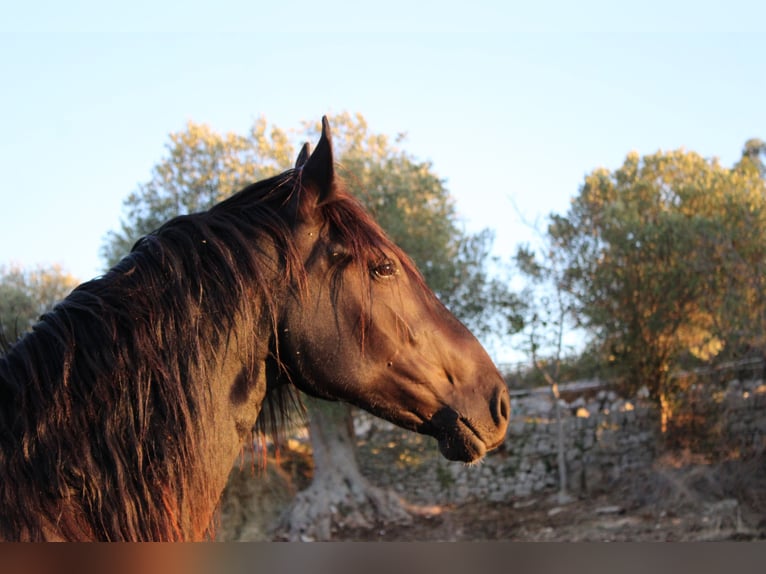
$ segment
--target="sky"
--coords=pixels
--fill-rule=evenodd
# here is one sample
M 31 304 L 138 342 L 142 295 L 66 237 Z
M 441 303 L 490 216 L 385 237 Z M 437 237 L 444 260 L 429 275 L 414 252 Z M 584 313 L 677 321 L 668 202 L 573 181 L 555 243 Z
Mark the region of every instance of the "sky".
M 759 1 L 628 2 L 583 0 L 579 2 L 462 1 L 302 2 L 215 1 L 39 2 L 33 1 L 0 4 L 0 264 L 59 265 L 83 281 L 104 272 L 99 252 L 107 232 L 120 226 L 124 198 L 150 177 L 151 168 L 163 158 L 169 133 L 183 129 L 189 119 L 223 131 L 245 132 L 259 116 L 282 129 L 299 129 L 303 121 L 342 111 L 363 114 L 374 133 L 408 134 L 404 147 L 419 160 L 429 161 L 452 194 L 467 231 L 496 230 L 495 254 L 507 259 L 520 243 L 532 242 L 549 212 L 565 213 L 588 172 L 598 167 L 617 168 L 632 149 L 645 154 L 682 147 L 733 165 L 748 138 L 766 138 L 766 55 L 763 42 L 766 3 Z

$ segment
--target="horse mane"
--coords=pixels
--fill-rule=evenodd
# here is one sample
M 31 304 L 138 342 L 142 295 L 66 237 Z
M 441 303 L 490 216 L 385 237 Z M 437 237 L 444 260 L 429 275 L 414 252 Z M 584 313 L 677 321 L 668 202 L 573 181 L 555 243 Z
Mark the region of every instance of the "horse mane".
M 200 464 L 198 448 L 205 431 L 198 423 L 198 415 L 212 398 L 206 383 L 219 359 L 214 353 L 227 344 L 236 321 L 252 327 L 254 335 L 236 343 L 244 346 L 250 376 L 256 376 L 255 354 L 258 345 L 270 344 L 270 387 L 254 432 L 260 436 L 279 431 L 294 400 L 280 359 L 277 338 L 279 301 L 289 287 L 300 290 L 307 278 L 293 238 L 289 213 L 305 192 L 298 169 L 251 185 L 205 212 L 177 217 L 137 242 L 130 254 L 100 278 L 82 284 L 37 323 L 31 332 L 5 350 L 0 362 L 0 539 L 41 540 L 50 526 L 65 539 L 140 540 L 180 540 L 205 534 L 206 524 L 180 525 L 183 504 L 193 517 L 195 506 L 215 502 L 220 494 L 197 484 L 191 478 Z M 385 248 L 399 254 L 407 272 L 422 283 L 421 276 L 339 182 L 337 195 L 321 209 L 327 224 L 353 257 L 371 260 Z M 275 268 L 279 270 L 279 281 L 269 280 Z
M 178 517 L 183 500 L 207 500 L 221 493 L 195 492 L 191 475 L 199 464 L 196 452 L 204 429 L 197 428 L 196 417 L 209 397 L 204 384 L 217 358 L 210 355 L 225 344 L 235 320 L 241 318 L 248 325 L 274 330 L 279 286 L 266 283 L 263 265 L 277 265 L 258 251 L 256 238 L 272 237 L 282 257 L 297 267 L 287 224 L 275 214 L 280 206 L 275 196 L 292 194 L 292 172 L 252 185 L 246 192 L 251 204 L 246 212 L 221 209 L 175 218 L 137 243 L 129 255 L 102 277 L 79 286 L 40 321 L 0 359 L 0 538 L 42 539 L 44 522 L 54 525 L 65 539 L 97 538 L 111 540 L 181 539 L 185 536 Z M 76 512 L 59 516 L 62 504 L 76 508 Z

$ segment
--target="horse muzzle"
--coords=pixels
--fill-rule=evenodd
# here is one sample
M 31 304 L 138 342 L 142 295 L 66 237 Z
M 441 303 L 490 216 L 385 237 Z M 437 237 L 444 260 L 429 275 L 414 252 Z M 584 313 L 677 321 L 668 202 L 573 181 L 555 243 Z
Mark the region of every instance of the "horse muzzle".
M 480 460 L 489 451 L 499 446 L 505 438 L 510 412 L 510 402 L 507 390 L 504 385 L 498 388 L 483 411 L 477 415 L 471 416 L 465 411 L 446 406 L 437 411 L 429 422 L 429 428 L 426 432 L 436 438 L 442 455 L 449 460 L 471 463 Z

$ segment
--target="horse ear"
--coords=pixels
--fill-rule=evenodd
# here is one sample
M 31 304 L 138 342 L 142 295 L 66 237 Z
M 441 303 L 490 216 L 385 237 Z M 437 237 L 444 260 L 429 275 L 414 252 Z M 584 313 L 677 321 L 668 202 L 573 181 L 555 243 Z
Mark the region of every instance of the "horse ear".
M 302 147 L 300 151 L 296 160 L 295 168 L 298 169 L 304 166 L 310 155 L 310 145 L 307 141 Z
M 322 130 L 320 138 L 316 148 L 303 165 L 302 170 L 302 177 L 303 181 L 313 183 L 317 188 L 319 194 L 317 203 L 322 204 L 331 198 L 334 192 L 335 186 L 334 165 L 330 127 L 326 115 L 322 119 Z

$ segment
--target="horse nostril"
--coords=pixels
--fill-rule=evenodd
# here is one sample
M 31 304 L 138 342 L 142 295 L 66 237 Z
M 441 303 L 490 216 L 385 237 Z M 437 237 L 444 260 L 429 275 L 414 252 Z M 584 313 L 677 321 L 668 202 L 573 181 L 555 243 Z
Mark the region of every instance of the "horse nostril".
M 506 424 L 509 419 L 510 411 L 510 401 L 509 396 L 505 388 L 500 388 L 495 393 L 490 403 L 491 412 L 494 422 L 498 425 Z

